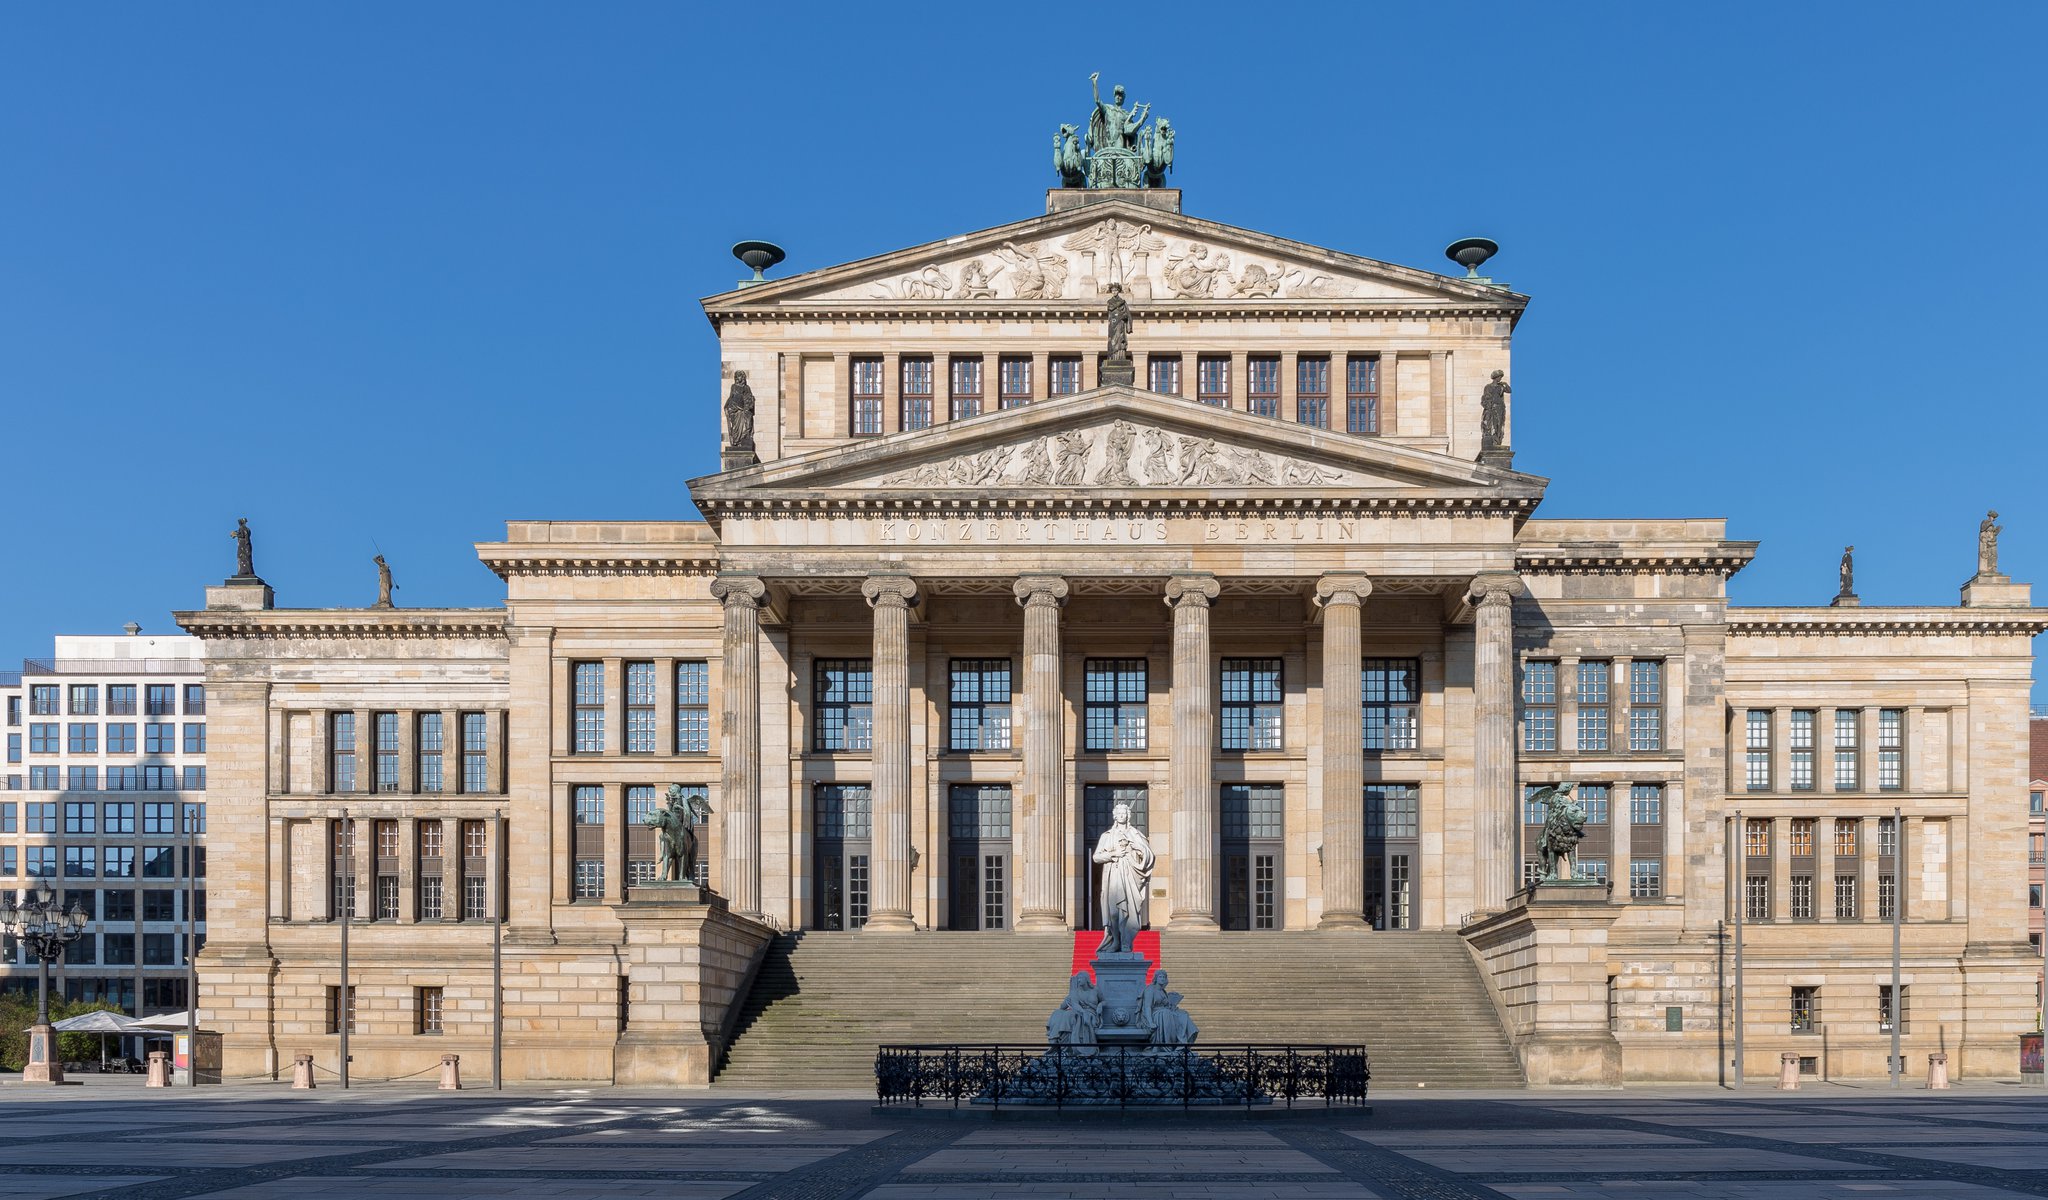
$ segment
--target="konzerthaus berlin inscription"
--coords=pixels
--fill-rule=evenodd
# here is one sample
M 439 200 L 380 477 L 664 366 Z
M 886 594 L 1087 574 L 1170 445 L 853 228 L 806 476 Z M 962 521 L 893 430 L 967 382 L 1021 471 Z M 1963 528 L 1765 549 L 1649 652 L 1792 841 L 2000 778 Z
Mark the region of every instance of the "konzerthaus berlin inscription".
M 350 910 L 358 1076 L 400 1075 L 490 1045 L 490 924 L 502 915 L 506 1073 L 513 1078 L 703 1080 L 732 1031 L 726 1016 L 775 930 L 854 931 L 879 948 L 930 929 L 1061 937 L 1096 920 L 1095 845 L 1121 804 L 1155 849 L 1148 922 L 1168 938 L 1320 930 L 1300 953 L 1343 957 L 1364 939 L 1461 929 L 1492 976 L 1502 1017 L 1530 1080 L 1713 1079 L 1730 1008 L 1719 924 L 1745 918 L 1747 1057 L 1760 1075 L 1824 1024 L 1833 1073 L 1881 1074 L 1896 1014 L 1911 1054 L 1944 1048 L 1964 1078 L 2015 1074 L 2015 1034 L 2034 1027 L 2035 966 L 2026 942 L 2024 763 L 2031 642 L 2048 617 L 1986 558 L 1954 607 L 1862 607 L 1848 587 L 1829 606 L 1730 607 L 1725 584 L 1757 551 L 1714 519 L 1541 519 L 1545 464 L 1514 455 L 1514 428 L 1569 403 L 1555 386 L 1512 386 L 1511 337 L 1529 299 L 1476 275 L 1440 275 L 1198 219 L 1164 186 L 1172 139 L 1106 101 L 1059 140 L 1061 178 L 1040 216 L 790 278 L 752 281 L 703 301 L 724 365 L 692 399 L 724 449 L 723 469 L 688 483 L 701 519 L 519 521 L 476 551 L 508 588 L 502 609 L 281 609 L 247 566 L 179 620 L 206 640 L 214 748 L 212 927 L 202 966 L 204 1023 L 223 1032 L 230 1076 L 333 1048 L 343 1008 L 334 923 Z M 1578 869 L 1609 884 L 1559 909 L 1524 895 L 1543 785 L 1570 781 L 1586 820 Z M 706 890 L 651 889 L 670 784 L 707 816 L 696 871 Z M 1889 925 L 1902 906 L 1906 989 L 1892 1013 Z M 653 469 L 655 451 L 621 444 L 620 469 Z M 1345 996 L 1276 997 L 1273 1005 L 1343 1006 Z M 1928 561 L 1967 555 L 1967 529 Z

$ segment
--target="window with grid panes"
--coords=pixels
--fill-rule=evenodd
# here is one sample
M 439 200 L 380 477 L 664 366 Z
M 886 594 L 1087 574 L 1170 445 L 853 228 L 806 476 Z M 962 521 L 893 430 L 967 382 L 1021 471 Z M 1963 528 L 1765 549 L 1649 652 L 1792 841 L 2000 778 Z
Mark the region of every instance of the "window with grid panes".
M 1744 855 L 1750 858 L 1767 858 L 1770 854 L 1770 837 L 1771 823 L 1769 819 L 1749 818 L 1744 821 Z
M 1859 791 L 1860 763 L 1860 713 L 1854 710 L 1836 709 L 1835 714 L 1833 743 L 1834 749 L 1834 786 L 1837 791 Z
M 205 686 L 201 684 L 187 684 L 184 689 L 184 711 L 187 716 L 203 715 L 207 712 Z
M 398 918 L 398 894 L 399 882 L 396 876 L 378 876 L 377 882 L 375 920 L 394 921 Z
M 1084 682 L 1084 749 L 1091 751 L 1115 751 L 1144 750 L 1148 745 L 1148 720 L 1147 661 L 1136 659 L 1085 659 Z
M 585 661 L 572 664 L 572 691 L 573 703 L 572 720 L 573 736 L 572 749 L 573 753 L 594 754 L 603 753 L 605 738 L 605 668 L 602 662 Z
M 906 431 L 925 429 L 932 425 L 934 410 L 934 361 L 929 357 L 904 357 L 899 361 L 900 383 L 899 402 L 901 428 Z
M 1857 893 L 1857 877 L 1853 874 L 1838 874 L 1834 877 L 1834 913 L 1837 920 L 1853 920 L 1858 918 Z
M 137 711 L 137 686 L 132 684 L 115 684 L 107 686 L 107 715 L 135 715 Z
M 396 858 L 400 852 L 400 829 L 399 822 L 395 820 L 377 820 L 375 824 L 375 840 L 376 854 L 381 858 Z
M 351 712 L 334 712 L 329 715 L 331 791 L 336 792 L 349 792 L 356 790 L 356 732 L 355 714 Z
M 463 792 L 470 794 L 481 794 L 493 791 L 489 770 L 488 735 L 491 714 L 479 712 L 461 713 L 463 748 Z
M 1903 788 L 1903 765 L 1904 743 L 1903 736 L 1904 710 L 1886 709 L 1879 712 L 1878 738 L 1878 786 L 1880 790 L 1899 790 Z
M 98 754 L 99 726 L 95 723 L 82 723 L 74 722 L 69 724 L 67 742 L 69 754 Z M 165 750 L 156 752 L 168 753 L 169 749 Z M 152 729 L 160 728 L 152 725 Z
M 1054 355 L 1048 359 L 1048 393 L 1053 396 L 1078 394 L 1081 389 L 1081 360 L 1079 356 L 1065 355 Z
M 849 429 L 852 436 L 873 436 L 882 433 L 883 379 L 884 361 L 878 357 L 854 357 L 849 360 L 850 376 L 850 396 Z
M 1795 857 L 1812 857 L 1816 851 L 1816 820 L 1811 818 L 1794 818 L 1789 822 L 1788 841 L 1788 853 Z
M 1788 788 L 1797 791 L 1813 790 L 1815 786 L 1815 723 L 1816 713 L 1812 710 L 1794 710 L 1790 713 L 1788 743 Z
M 70 715 L 96 715 L 98 710 L 98 686 L 89 684 L 73 684 L 69 690 L 69 698 L 68 711 Z
M 444 919 L 445 905 L 444 877 L 439 873 L 423 873 L 419 874 L 419 920 L 424 921 L 438 921 Z
M 1807 874 L 1791 875 L 1789 882 L 1789 895 L 1790 917 L 1794 920 L 1811 920 L 1815 918 L 1814 897 L 1814 877 Z
M 1663 706 L 1662 674 L 1663 660 L 1633 660 L 1630 664 L 1630 686 L 1628 719 L 1629 747 L 1630 751 L 1662 750 Z
M 1247 361 L 1247 387 L 1248 411 L 1255 415 L 1277 419 L 1280 415 L 1280 374 L 1281 360 L 1276 356 L 1251 356 Z
M 1231 359 L 1223 356 L 1199 356 L 1197 362 L 1197 398 L 1199 402 L 1220 407 L 1229 407 L 1231 392 Z
M 418 713 L 416 735 L 418 748 L 417 753 L 418 791 L 428 794 L 441 793 L 444 789 L 443 752 L 444 727 L 442 714 L 438 712 Z
M 1790 1030 L 1796 1033 L 1809 1033 L 1814 1032 L 1820 1019 L 1820 1007 L 1819 988 L 1811 986 L 1792 987 L 1790 1006 L 1791 1013 Z
M 1537 784 L 1525 784 L 1524 788 L 1523 807 L 1523 825 L 1542 825 L 1548 816 L 1545 804 L 1538 797 L 1545 785 Z
M 683 660 L 676 663 L 676 753 L 681 754 L 705 754 L 710 750 L 709 691 L 708 662 L 701 660 Z
M 133 754 L 136 748 L 136 724 L 131 722 L 113 722 L 106 725 L 106 753 L 111 754 Z
M 165 722 L 161 723 L 146 723 L 144 727 L 144 753 L 152 755 L 169 755 L 175 753 L 176 741 L 176 727 L 174 723 Z
M 1582 751 L 1606 751 L 1609 747 L 1611 662 L 1607 660 L 1581 660 L 1576 667 L 1578 703 L 1577 714 L 1578 749 Z
M 1630 859 L 1629 894 L 1630 898 L 1657 898 L 1662 896 L 1661 859 Z
M 1368 751 L 1416 750 L 1419 746 L 1420 659 L 1369 658 L 1362 661 L 1361 690 L 1363 733 L 1363 748 Z
M 950 381 L 950 415 L 953 420 L 970 418 L 981 414 L 983 398 L 983 360 L 978 357 L 955 357 L 949 361 Z
M 1878 920 L 1893 920 L 1896 903 L 1896 886 L 1895 877 L 1891 874 L 1880 874 L 1878 878 Z
M 464 820 L 461 824 L 461 833 L 463 841 L 463 855 L 465 859 L 478 860 L 485 858 L 488 851 L 488 839 L 486 822 L 479 820 Z
M 1176 396 L 1181 396 L 1181 358 L 1177 355 L 1148 354 L 1148 368 L 1149 390 L 1155 393 Z
M 605 821 L 605 804 L 603 787 L 594 785 L 579 785 L 573 789 L 574 817 L 576 824 L 588 826 L 602 826 Z
M 1583 784 L 1576 789 L 1575 796 L 1585 814 L 1585 824 L 1590 825 L 1605 825 L 1609 823 L 1611 788 L 1605 784 Z
M 870 659 L 819 659 L 814 662 L 813 717 L 813 748 L 822 751 L 868 751 L 872 746 L 872 665 Z
M 1769 791 L 1771 783 L 1771 749 L 1772 715 L 1769 710 L 1746 710 L 1745 749 L 1745 782 L 1748 791 Z
M 399 714 L 395 712 L 379 712 L 373 714 L 374 767 L 374 789 L 379 792 L 396 792 L 399 788 L 400 761 L 399 756 Z
M 154 716 L 164 716 L 175 715 L 177 711 L 176 692 L 176 685 L 147 685 L 145 693 L 145 715 Z
M 1557 750 L 1557 662 L 1531 659 L 1524 664 L 1522 693 L 1523 709 L 1523 751 L 1528 752 L 1549 752 Z
M 331 985 L 326 988 L 327 997 L 326 1014 L 326 1033 L 339 1035 L 343 1018 L 343 1002 L 344 988 Z M 356 989 L 352 984 L 345 989 L 346 1003 L 346 1018 L 349 1032 L 353 1034 L 359 1032 L 357 1024 Z
M 438 1035 L 443 1032 L 444 992 L 441 986 L 415 988 L 415 1008 L 417 1015 L 417 1032 L 422 1035 Z
M 999 359 L 998 374 L 998 409 L 1009 409 L 1027 405 L 1032 397 L 1032 359 L 1021 356 L 1005 356 Z
M 657 682 L 655 663 L 647 660 L 624 663 L 625 685 L 625 752 L 633 754 L 653 754 L 656 750 L 656 704 Z
M 1415 838 L 1419 836 L 1419 786 L 1407 784 L 1369 784 L 1364 787 L 1366 836 L 1368 840 L 1386 840 Z
M 30 696 L 30 715 L 58 715 L 60 711 L 60 688 L 54 685 L 31 685 Z
M 604 892 L 604 861 L 600 858 L 579 858 L 574 862 L 573 894 L 576 899 L 602 899 Z
M 872 837 L 872 812 L 870 787 L 866 784 L 819 784 L 814 791 L 815 837 L 825 839 L 853 840 L 866 839 Z
M 468 921 L 490 920 L 486 876 L 466 873 L 462 878 L 463 894 L 463 920 Z
M 1662 809 L 1665 790 L 1663 784 L 1635 784 L 1631 786 L 1630 807 L 1631 825 L 1660 825 L 1662 821 Z
M 1346 430 L 1355 434 L 1376 434 L 1380 431 L 1379 384 L 1380 360 L 1376 357 L 1352 355 L 1346 359 Z
M 969 840 L 1006 841 L 1012 837 L 1012 810 L 1011 791 L 1008 785 L 968 785 L 953 785 L 949 794 L 950 834 L 953 839 Z
M 1891 1033 L 1893 1020 L 1892 987 L 1888 984 L 1879 984 L 1878 989 L 1878 1032 L 1886 1034 Z M 1897 1017 L 1900 1033 L 1910 1032 L 1910 985 L 1900 984 L 1898 991 Z
M 626 820 L 629 828 L 640 828 L 645 826 L 650 818 L 663 807 L 656 787 L 649 785 L 633 785 L 625 788 Z
M 1278 750 L 1283 748 L 1283 713 L 1282 660 L 1278 658 L 1224 658 L 1221 664 L 1221 744 L 1223 749 L 1245 751 Z
M 1745 920 L 1754 921 L 1768 921 L 1771 916 L 1770 893 L 1770 880 L 1769 875 L 1747 874 L 1744 881 Z
M 97 768 L 89 767 L 71 766 L 66 769 L 66 789 L 72 791 L 97 791 Z
M 202 722 L 194 723 L 187 722 L 182 727 L 184 753 L 189 755 L 206 753 L 206 724 Z
M 1860 822 L 1853 818 L 1841 818 L 1834 821 L 1834 852 L 1837 857 L 1855 857 L 1858 853 L 1858 846 Z
M 1297 422 L 1302 425 L 1322 429 L 1329 429 L 1330 377 L 1330 360 L 1325 356 L 1304 355 L 1297 358 Z
M 1885 817 L 1878 819 L 1878 841 L 1877 852 L 1880 857 L 1895 857 L 1898 852 L 1897 824 L 1893 818 Z
M 949 748 L 956 751 L 1005 750 L 1011 748 L 1012 692 L 1012 666 L 1009 658 L 997 659 L 953 659 L 950 664 L 949 705 Z
M 29 727 L 30 754 L 42 754 L 55 755 L 61 753 L 60 728 L 59 722 L 31 723 Z
M 110 835 L 133 835 L 136 831 L 136 805 L 132 802 L 108 802 L 103 806 L 102 831 Z

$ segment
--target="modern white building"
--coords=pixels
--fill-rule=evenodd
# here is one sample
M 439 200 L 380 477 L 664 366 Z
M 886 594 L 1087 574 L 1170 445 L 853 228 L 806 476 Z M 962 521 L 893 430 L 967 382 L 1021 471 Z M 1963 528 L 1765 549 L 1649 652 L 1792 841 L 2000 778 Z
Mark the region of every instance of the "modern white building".
M 205 812 L 207 724 L 202 642 L 193 636 L 145 635 L 132 623 L 124 636 L 57 636 L 51 659 L 25 660 L 19 677 L 0 677 L 6 741 L 5 792 L 0 798 L 0 885 L 26 891 L 45 885 L 89 914 L 87 932 L 53 968 L 53 999 L 107 1000 L 138 1016 L 186 1008 L 188 939 L 204 940 Z M 0 990 L 35 991 L 37 962 L 10 937 L 0 957 Z

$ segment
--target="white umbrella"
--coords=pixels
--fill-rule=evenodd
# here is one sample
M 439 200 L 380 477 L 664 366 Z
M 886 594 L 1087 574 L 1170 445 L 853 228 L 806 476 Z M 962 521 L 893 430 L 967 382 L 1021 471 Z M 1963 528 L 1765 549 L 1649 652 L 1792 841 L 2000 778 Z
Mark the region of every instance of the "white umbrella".
M 130 1032 L 157 1031 L 176 1029 L 186 1029 L 191 1023 L 191 1012 L 187 1010 L 178 1012 L 160 1014 L 139 1018 L 127 1018 L 131 1026 Z
M 135 1032 L 139 1022 L 121 1013 L 104 1010 L 96 1010 L 53 1023 L 53 1029 L 62 1032 L 91 1032 L 101 1034 L 102 1068 L 105 1064 L 106 1050 L 105 1036 L 109 1034 L 129 1034 Z

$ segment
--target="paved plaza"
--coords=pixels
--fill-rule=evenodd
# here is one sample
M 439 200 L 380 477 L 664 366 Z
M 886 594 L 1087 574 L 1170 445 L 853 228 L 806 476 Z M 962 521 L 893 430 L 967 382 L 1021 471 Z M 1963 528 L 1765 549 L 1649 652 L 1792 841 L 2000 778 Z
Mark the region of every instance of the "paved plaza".
M 561 1089 L 451 1094 L 385 1087 L 295 1093 L 274 1085 L 153 1093 L 124 1081 L 92 1079 L 80 1087 L 39 1091 L 12 1084 L 0 1089 L 0 1200 L 58 1197 L 525 1197 L 806 1198 L 1137 1197 L 1416 1198 L 1512 1197 L 1521 1200 L 1676 1197 L 1800 1200 L 1810 1197 L 1991 1198 L 2048 1195 L 2048 1096 L 1995 1085 L 1934 1094 L 1822 1086 L 1791 1094 L 1697 1090 L 1378 1097 L 1371 1112 L 1338 1119 L 937 1119 L 875 1114 L 865 1099 L 743 1099 L 714 1094 Z

